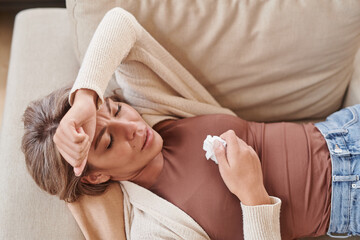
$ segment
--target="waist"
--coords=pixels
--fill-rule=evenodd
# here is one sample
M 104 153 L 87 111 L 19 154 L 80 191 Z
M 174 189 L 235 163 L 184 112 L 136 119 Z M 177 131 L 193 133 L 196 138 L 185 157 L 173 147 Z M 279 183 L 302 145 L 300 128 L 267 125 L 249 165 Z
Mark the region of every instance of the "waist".
M 254 150 L 258 153 L 262 166 L 265 187 L 270 195 L 279 197 L 282 201 L 281 219 L 282 239 L 299 238 L 305 236 L 319 236 L 325 234 L 329 225 L 331 197 L 331 161 L 329 151 L 325 139 L 317 128 L 312 123 L 302 124 L 285 122 L 277 123 L 257 123 L 249 122 L 249 139 L 253 144 Z

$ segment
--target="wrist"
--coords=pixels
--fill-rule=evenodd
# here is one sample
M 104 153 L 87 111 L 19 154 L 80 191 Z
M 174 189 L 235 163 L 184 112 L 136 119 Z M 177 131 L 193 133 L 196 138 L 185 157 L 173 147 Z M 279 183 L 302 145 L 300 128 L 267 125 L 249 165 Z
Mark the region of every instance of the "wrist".
M 251 188 L 251 190 L 246 191 L 246 194 L 240 195 L 242 196 L 238 195 L 237 196 L 242 203 L 243 204 L 249 206 L 263 205 L 267 204 L 271 204 L 271 200 L 264 186 L 261 186 L 261 187 L 254 189 L 256 188 Z
M 96 92 L 92 90 L 88 89 L 79 89 L 75 92 L 74 99 L 74 104 L 76 104 L 76 102 L 80 102 L 82 101 L 89 102 L 93 103 L 95 107 L 97 106 L 97 102 L 98 96 Z

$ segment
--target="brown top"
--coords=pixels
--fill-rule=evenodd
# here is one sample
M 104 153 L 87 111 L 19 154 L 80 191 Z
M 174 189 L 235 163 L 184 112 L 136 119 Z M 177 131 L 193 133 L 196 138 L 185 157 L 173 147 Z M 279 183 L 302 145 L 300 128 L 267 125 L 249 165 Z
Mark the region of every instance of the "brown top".
M 219 135 L 232 128 L 237 135 L 255 149 L 261 160 L 265 186 L 269 194 L 278 197 L 282 200 L 282 206 L 280 219 L 282 239 L 291 239 L 306 236 L 316 236 L 325 234 L 329 223 L 331 188 L 331 165 L 330 158 L 325 141 L 320 133 L 313 124 L 275 123 L 267 124 L 250 122 L 228 115 L 206 115 L 186 119 L 165 121 L 153 127 L 164 139 L 163 155 L 165 160 L 163 169 L 156 182 L 150 189 L 154 193 L 174 204 L 193 218 L 208 234 L 211 239 L 243 239 L 242 228 L 242 215 L 239 200 L 228 190 L 221 177 L 217 165 L 212 161 L 206 159 L 202 145 L 207 135 Z

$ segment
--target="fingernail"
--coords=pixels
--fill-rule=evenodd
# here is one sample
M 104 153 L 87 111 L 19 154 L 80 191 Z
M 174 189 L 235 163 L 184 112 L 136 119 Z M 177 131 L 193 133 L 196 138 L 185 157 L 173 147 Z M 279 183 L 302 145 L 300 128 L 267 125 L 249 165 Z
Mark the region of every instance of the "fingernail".
M 79 170 L 75 169 L 74 170 L 75 176 L 79 177 L 81 174 L 81 172 Z

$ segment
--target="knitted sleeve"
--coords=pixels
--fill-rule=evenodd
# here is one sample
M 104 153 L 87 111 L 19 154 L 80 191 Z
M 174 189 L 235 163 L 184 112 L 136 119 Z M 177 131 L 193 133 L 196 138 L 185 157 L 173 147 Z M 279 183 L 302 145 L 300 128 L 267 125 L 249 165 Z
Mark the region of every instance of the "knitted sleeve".
M 94 90 L 99 97 L 97 104 L 98 108 L 103 102 L 103 95 L 111 77 L 115 73 L 117 82 L 126 101 L 139 112 L 146 122 L 151 126 L 165 119 L 190 117 L 200 115 L 218 113 L 236 115 L 229 109 L 223 108 L 207 90 L 165 49 L 139 24 L 133 15 L 120 8 L 114 8 L 105 15 L 95 32 L 84 57 L 80 70 L 69 97 L 70 104 L 72 104 L 76 90 L 81 88 Z
M 280 229 L 280 217 L 281 199 L 274 197 L 270 197 L 272 204 L 266 205 L 248 206 L 241 204 L 243 215 L 243 219 L 244 227 L 243 225 L 244 237 L 245 240 L 256 240 L 260 239 L 265 240 L 281 240 Z
M 113 74 L 116 69 L 126 57 L 136 42 L 138 33 L 133 23 L 135 19 L 130 13 L 120 8 L 115 8 L 106 13 L 106 14 L 100 23 L 90 43 L 85 55 L 77 77 L 69 96 L 69 101 L 71 105 L 73 103 L 75 91 L 82 88 L 94 90 L 97 94 L 99 96 L 97 106 L 99 107 L 103 102 L 103 95 Z

